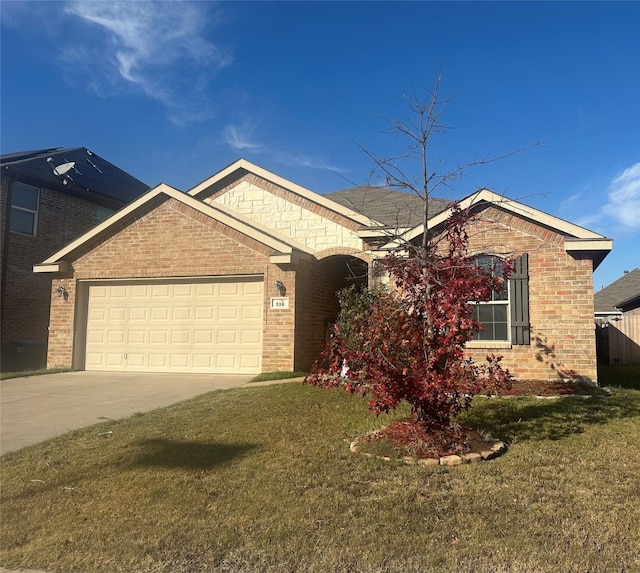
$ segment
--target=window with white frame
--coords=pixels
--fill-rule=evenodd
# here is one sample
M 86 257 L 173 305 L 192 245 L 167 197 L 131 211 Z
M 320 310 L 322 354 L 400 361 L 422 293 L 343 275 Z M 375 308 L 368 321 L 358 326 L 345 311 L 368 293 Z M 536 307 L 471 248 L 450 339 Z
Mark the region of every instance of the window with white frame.
M 27 235 L 36 236 L 38 210 L 39 206 L 39 188 L 16 181 L 14 181 L 11 188 L 10 231 Z
M 509 341 L 509 319 L 510 315 L 509 308 L 509 293 L 508 282 L 504 281 L 501 290 L 492 291 L 489 301 L 474 303 L 473 316 L 482 326 L 482 330 L 474 332 L 473 339 L 477 341 Z M 475 258 L 476 265 L 488 270 L 494 275 L 502 276 L 504 263 L 499 257 L 491 255 L 482 255 Z

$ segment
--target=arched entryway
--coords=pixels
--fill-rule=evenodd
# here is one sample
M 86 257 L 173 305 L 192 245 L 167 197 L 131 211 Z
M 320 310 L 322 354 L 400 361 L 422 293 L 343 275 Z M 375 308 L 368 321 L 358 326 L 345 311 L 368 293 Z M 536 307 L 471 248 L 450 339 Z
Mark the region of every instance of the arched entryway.
M 339 307 L 337 292 L 352 285 L 359 287 L 367 287 L 369 282 L 369 264 L 364 254 L 357 254 L 332 254 L 316 260 L 311 264 L 303 286 L 298 278 L 296 313 L 296 363 L 299 369 L 307 370 L 319 356 L 327 340 L 332 327 L 338 315 Z

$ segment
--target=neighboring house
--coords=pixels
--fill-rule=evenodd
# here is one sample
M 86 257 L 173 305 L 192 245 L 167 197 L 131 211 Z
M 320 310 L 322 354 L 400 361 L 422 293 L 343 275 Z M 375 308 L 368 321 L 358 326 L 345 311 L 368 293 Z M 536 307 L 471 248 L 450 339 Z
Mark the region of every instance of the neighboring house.
M 38 263 L 109 216 L 124 205 L 147 191 L 149 187 L 85 148 L 53 148 L 0 155 L 1 190 L 0 225 L 2 232 L 2 248 L 0 252 L 2 369 L 6 370 L 22 366 L 36 367 L 43 366 L 48 335 L 50 299 L 56 296 L 48 276 L 33 274 L 33 265 Z M 42 363 L 38 365 L 38 355 L 43 355 Z
M 596 293 L 594 297 L 594 306 L 597 329 L 598 359 L 603 362 L 613 364 L 640 364 L 640 267 L 630 271 L 626 271 L 622 277 Z
M 357 188 L 322 196 L 241 159 L 184 193 L 162 183 L 33 268 L 38 273 L 52 273 L 52 292 L 62 291 L 66 296 L 52 299 L 48 364 L 76 369 L 240 373 L 308 369 L 322 349 L 327 331 L 339 311 L 335 292 L 351 284 L 365 285 L 376 279 L 377 261 L 403 241 L 421 241 L 423 203 L 406 194 L 383 189 Z M 484 189 L 460 201 L 461 206 L 471 212 L 470 245 L 473 255 L 514 257 L 517 265 L 504 298 L 477 306 L 486 330 L 468 345 L 470 353 L 504 355 L 504 364 L 518 377 L 552 380 L 597 380 L 593 322 L 593 271 L 611 249 L 612 240 Z M 441 231 L 451 209 L 451 202 L 435 200 L 429 206 L 429 232 Z

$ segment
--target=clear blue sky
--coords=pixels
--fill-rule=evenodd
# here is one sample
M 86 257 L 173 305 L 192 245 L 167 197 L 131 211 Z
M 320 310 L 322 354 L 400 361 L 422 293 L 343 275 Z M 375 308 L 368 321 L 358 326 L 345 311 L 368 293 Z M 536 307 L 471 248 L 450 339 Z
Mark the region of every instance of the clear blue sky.
M 408 117 L 403 94 L 433 86 L 439 70 L 443 70 L 442 94 L 451 98 L 443 117 L 452 130 L 434 140 L 431 154 L 452 168 L 488 154 L 499 155 L 535 142 L 545 142 L 506 160 L 473 169 L 441 197 L 461 198 L 483 186 L 613 238 L 614 249 L 595 274 L 596 290 L 640 265 L 640 2 L 522 2 L 328 3 L 100 2 L 15 2 L 3 0 L 1 4 L 1 153 L 54 146 L 84 146 L 152 186 L 162 181 L 185 191 L 241 156 L 321 194 L 366 182 L 372 165 L 356 144 L 384 157 L 398 151 L 400 143 L 386 133 L 384 117 L 396 120 Z

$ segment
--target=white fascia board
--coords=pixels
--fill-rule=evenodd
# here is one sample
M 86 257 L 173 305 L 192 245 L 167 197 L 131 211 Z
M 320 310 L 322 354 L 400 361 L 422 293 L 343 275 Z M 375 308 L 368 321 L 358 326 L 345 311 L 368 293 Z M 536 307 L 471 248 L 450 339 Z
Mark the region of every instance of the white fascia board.
M 567 252 L 582 251 L 603 251 L 610 252 L 613 247 L 613 240 L 604 237 L 599 239 L 587 239 L 565 238 L 565 249 Z
M 304 260 L 311 260 L 313 257 L 309 254 L 295 250 L 290 253 L 286 253 L 274 252 L 270 257 L 270 263 L 279 265 L 286 264 L 291 264 L 296 265 L 299 261 Z
M 528 219 L 555 230 L 560 234 L 569 235 L 578 239 L 588 239 L 603 240 L 604 236 L 569 222 L 513 200 L 486 189 L 481 189 L 461 200 L 457 205 L 463 210 L 467 209 L 483 202 L 490 203 L 524 218 Z M 400 242 L 409 242 L 424 233 L 424 225 L 421 224 L 408 231 L 397 241 L 392 241 L 384 248 L 392 248 Z M 454 206 L 429 219 L 428 228 L 432 229 L 445 222 L 453 211 Z
M 70 264 L 66 261 L 61 261 L 60 263 L 54 264 L 38 264 L 33 266 L 32 272 L 37 273 L 46 273 L 63 272 L 67 272 L 71 268 Z
M 363 225 L 369 226 L 373 224 L 379 224 L 368 217 L 347 208 L 338 203 L 288 180 L 254 164 L 244 159 L 238 160 L 189 190 L 187 194 L 195 197 L 199 194 L 205 191 L 218 182 L 239 169 L 244 169 L 258 176 L 290 191 L 304 198 Z

